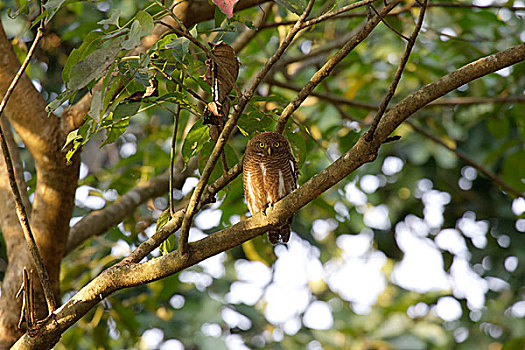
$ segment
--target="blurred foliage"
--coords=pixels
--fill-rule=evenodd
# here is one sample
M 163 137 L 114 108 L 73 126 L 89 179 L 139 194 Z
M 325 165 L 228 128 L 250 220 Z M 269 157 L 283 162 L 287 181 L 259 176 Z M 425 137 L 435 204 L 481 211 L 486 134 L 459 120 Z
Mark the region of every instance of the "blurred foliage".
M 295 349 L 299 348 L 350 349 L 519 349 L 524 347 L 525 322 L 522 317 L 525 291 L 525 213 L 511 210 L 520 203 L 475 169 L 461 162 L 456 155 L 404 124 L 396 132 L 402 140 L 383 146 L 376 161 L 364 166 L 294 215 L 293 232 L 316 251 L 324 266 L 344 256 L 340 238 L 370 231 L 374 240 L 368 252 L 381 252 L 387 259 L 382 269 L 387 284 L 369 312 L 356 312 L 355 305 L 323 281 L 309 281 L 310 301 L 326 301 L 335 321 L 328 331 L 308 328 L 297 314 L 300 325 L 293 330 L 266 320 L 264 299 L 252 305 L 228 302 L 227 294 L 239 279 L 236 263 L 248 260 L 274 266 L 279 259 L 265 237 L 260 237 L 222 254 L 214 263 L 225 268 L 216 276 L 201 264 L 182 273 L 147 285 L 114 293 L 65 333 L 57 349 L 148 348 L 142 336 L 149 329 L 161 329 L 165 340 L 176 338 L 188 349 L 224 349 L 235 334 L 250 348 Z M 53 18 L 28 73 L 49 103 L 49 110 L 59 114 L 89 91 L 95 95 L 84 125 L 69 136 L 74 151 L 81 151 L 88 173 L 78 184 L 90 186 L 92 195 L 111 202 L 105 194 L 112 188 L 120 195 L 168 168 L 175 104 L 182 106 L 176 143 L 186 161 L 196 155 L 202 170 L 213 146 L 207 126 L 201 123 L 202 105 L 211 92 L 203 79 L 205 54 L 189 41 L 174 34 L 166 35 L 143 54 L 125 57 L 160 20 L 163 10 L 153 2 L 127 0 L 86 2 L 55 1 L 45 8 Z M 524 10 L 430 7 L 424 25 L 391 105 L 419 88 L 476 59 L 521 43 L 525 34 Z M 525 189 L 525 120 L 522 101 L 434 106 L 419 111 L 410 120 L 447 144 L 463 152 L 522 193 Z M 506 282 L 502 289 L 488 283 L 483 308 L 477 309 L 455 290 L 419 292 L 401 287 L 390 275 L 405 255 L 397 236 L 398 225 L 411 219 L 430 220 L 425 192 L 449 194 L 441 207 L 442 222 L 429 226 L 425 241 L 439 251 L 447 275 L 460 255 L 434 242 L 440 231 L 456 228 L 466 243 L 469 266 L 481 279 Z M 310 97 L 294 115 L 285 132 L 300 166 L 300 184 L 305 182 L 350 148 L 364 130 L 359 121 L 369 122 L 375 113 L 366 108 L 347 105 L 335 106 L 322 98 Z M 404 40 L 381 24 L 336 69 L 315 92 L 333 94 L 362 103 L 378 105 L 391 80 L 404 49 Z M 65 300 L 149 236 L 166 204 L 166 197 L 150 201 L 102 237 L 93 238 L 64 259 L 61 288 Z M 327 20 L 303 32 L 282 59 L 295 61 L 274 71 L 273 79 L 301 88 L 334 49 L 326 46 L 359 27 L 364 16 Z M 279 114 L 295 95 L 294 90 L 264 85 L 248 105 L 225 151 L 230 168 L 240 159 L 248 139 L 256 133 L 273 129 Z M 525 64 L 520 64 L 468 83 L 445 97 L 476 98 L 523 96 L 525 85 Z M 0 2 L 3 25 L 20 57 L 25 53 L 34 32 L 35 1 Z M 237 54 L 241 64 L 237 85 L 244 86 L 283 40 L 287 27 L 268 27 Z M 244 10 L 229 19 L 218 11 L 214 19 L 189 28 L 202 43 L 224 41 L 231 44 L 252 23 L 260 8 Z M 211 210 L 221 210 L 218 227 L 199 227 L 209 235 L 242 219 L 248 210 L 242 200 L 242 181 L 238 178 L 221 191 Z M 293 20 L 305 1 L 280 0 L 268 17 L 268 23 Z M 436 304 L 444 296 L 453 296 L 461 303 L 461 317 L 445 321 L 436 314 Z M 412 9 L 386 19 L 392 27 L 408 36 L 418 12 Z M 460 220 L 474 216 L 474 221 L 486 223 L 485 243 L 480 243 L 461 228 Z M 364 218 L 368 209 L 386 205 L 389 225 L 378 228 Z M 250 327 L 232 326 L 221 316 L 228 308 L 249 318 Z M 345 1 L 316 1 L 313 15 L 349 4 Z M 158 93 L 136 101 L 128 99 L 134 94 L 146 90 L 152 78 L 158 79 Z M 34 191 L 35 176 L 29 155 L 23 150 L 30 194 Z M 74 216 L 81 217 L 92 209 L 78 200 Z M 315 223 L 328 223 L 322 235 L 314 234 Z M 349 194 L 352 188 L 365 199 L 362 204 Z M 386 164 L 393 160 L 402 166 L 394 172 Z M 5 260 L 5 244 L 0 235 L 0 257 Z M 322 53 L 302 62 L 304 55 L 318 50 Z M 176 198 L 183 202 L 188 191 L 176 191 Z M 223 174 L 220 161 L 211 180 Z M 426 311 L 416 315 L 408 311 L 418 307 Z M 234 106 L 237 98 L 234 90 L 229 97 Z M 378 184 L 371 190 L 365 179 Z

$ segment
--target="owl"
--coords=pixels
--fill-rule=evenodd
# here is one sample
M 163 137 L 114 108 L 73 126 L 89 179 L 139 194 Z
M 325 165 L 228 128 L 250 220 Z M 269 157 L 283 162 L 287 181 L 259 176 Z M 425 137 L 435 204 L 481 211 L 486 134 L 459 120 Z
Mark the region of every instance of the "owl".
M 265 210 L 268 206 L 277 202 L 297 187 L 297 179 L 298 173 L 296 160 L 294 158 L 291 151 L 290 145 L 286 138 L 276 132 L 264 132 L 257 135 L 251 139 L 247 146 L 243 162 L 243 182 L 245 199 L 248 207 L 252 215 Z M 268 231 L 268 239 L 274 245 L 281 243 L 287 243 L 289 239 L 291 230 L 292 217 L 290 217 L 286 224 L 276 229 Z

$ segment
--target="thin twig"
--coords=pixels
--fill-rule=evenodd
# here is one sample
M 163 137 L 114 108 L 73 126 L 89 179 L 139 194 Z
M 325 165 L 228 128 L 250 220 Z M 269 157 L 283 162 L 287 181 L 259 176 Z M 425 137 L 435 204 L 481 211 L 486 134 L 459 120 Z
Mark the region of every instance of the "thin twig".
M 445 142 L 429 132 L 413 123 L 407 120 L 408 121 L 404 121 L 417 132 L 423 135 L 434 142 L 446 148 L 454 153 L 459 158 L 465 162 L 478 170 L 486 176 L 493 182 L 497 184 L 504 190 L 514 195 L 518 198 L 520 197 L 524 197 L 524 194 L 505 182 L 499 177 L 494 173 L 483 166 L 456 148 L 451 146 Z
M 266 20 L 274 4 L 271 2 L 264 4 L 261 8 L 261 10 L 253 22 L 253 26 L 258 29 L 253 29 L 249 28 L 242 32 L 234 41 L 231 46 L 237 54 L 260 32 L 261 26 Z
M 174 123 L 170 155 L 170 161 L 169 184 L 169 203 L 170 217 L 174 215 L 174 197 L 173 190 L 174 192 L 173 182 L 175 162 L 175 152 L 177 135 L 178 131 L 179 119 L 181 109 L 179 102 L 175 106 L 174 119 Z M 176 91 L 181 91 L 181 86 L 177 85 Z M 181 81 L 184 79 L 181 71 Z
M 184 24 L 173 11 L 173 10 L 166 7 L 161 1 L 157 0 L 152 0 L 165 11 L 180 27 L 180 29 L 172 27 L 162 22 L 160 23 L 169 27 L 177 34 L 186 38 L 191 41 L 194 45 L 198 47 L 206 53 L 208 57 L 212 56 L 210 49 L 196 39 L 188 30 Z
M 342 97 L 339 95 L 331 93 L 320 93 L 312 91 L 310 94 L 310 96 L 319 98 L 330 102 L 352 106 L 369 110 L 377 110 L 379 106 L 370 104 L 355 101 Z M 287 89 L 299 92 L 303 89 L 302 88 L 283 82 L 272 79 L 267 80 L 268 84 Z
M 213 51 L 194 37 L 189 31 L 181 20 L 177 16 L 172 9 L 167 8 L 161 1 L 157 0 L 153 0 L 156 4 L 165 10 L 181 28 L 180 30 L 176 28 L 172 27 L 171 28 L 175 33 L 188 39 L 192 43 L 203 51 L 204 51 L 207 57 L 212 59 L 216 63 L 221 61 L 213 54 Z M 227 74 L 232 81 L 236 80 L 232 75 L 229 70 L 224 70 L 224 73 Z M 238 90 L 237 84 L 234 84 L 234 89 Z M 161 23 L 169 27 L 170 26 L 162 22 Z
M 394 28 L 381 16 L 381 20 L 385 26 L 386 26 L 396 34 L 402 38 L 407 41 L 411 40 L 405 36 Z M 370 8 L 373 10 L 375 14 L 379 16 L 379 14 L 373 5 L 369 5 L 369 9 Z
M 0 135 L 2 150 L 6 165 L 10 186 L 15 199 L 16 211 L 18 217 L 30 252 L 33 258 L 35 265 L 44 293 L 47 304 L 49 315 L 56 310 L 56 300 L 47 271 L 42 258 L 40 254 L 30 226 L 27 214 L 16 180 L 13 163 L 11 157 L 7 142 L 2 126 L 0 124 Z M 18 82 L 28 65 L 40 40 L 43 36 L 45 16 L 41 21 L 35 38 L 22 65 L 13 79 L 0 104 L 0 119 L 8 101 Z
M 477 5 L 466 3 L 447 3 L 443 2 L 439 3 L 435 2 L 427 3 L 427 8 L 447 8 L 470 9 L 474 8 L 479 9 L 507 9 L 510 11 L 525 11 L 525 6 L 513 6 L 493 4 L 489 5 Z M 366 17 L 368 14 L 364 12 L 358 13 L 345 13 L 347 14 L 338 13 L 337 16 L 331 16 L 322 20 L 336 20 L 352 18 Z M 387 16 L 396 16 L 402 13 L 406 12 L 415 7 L 420 7 L 419 3 L 415 2 L 409 5 L 404 6 L 398 10 L 390 12 Z M 293 24 L 293 21 L 282 21 L 278 22 L 272 22 L 261 25 L 260 30 L 281 26 L 285 26 Z M 305 22 L 306 27 L 321 22 L 316 18 L 309 21 Z M 327 16 L 333 12 L 330 12 L 326 14 Z M 335 11 L 341 10 L 339 9 Z
M 181 87 L 185 88 L 185 90 L 197 100 L 205 104 L 206 100 L 204 99 L 195 92 L 187 87 L 183 85 L 183 82 L 177 78 L 175 78 L 169 75 L 160 68 L 153 63 L 151 63 L 154 68 L 156 69 L 167 79 Z
M 402 1 L 400 0 L 396 0 L 382 8 L 380 12 L 380 16 L 374 15 L 356 35 L 351 38 L 337 53 L 327 61 L 321 69 L 316 72 L 310 80 L 301 90 L 293 100 L 286 106 L 281 115 L 275 128 L 276 132 L 282 133 L 289 118 L 292 114 L 312 92 L 315 87 L 325 78 L 326 78 L 338 63 L 344 58 L 360 43 L 365 39 L 380 22 L 382 17 Z
M 507 96 L 483 98 L 469 97 L 461 97 L 441 98 L 426 105 L 424 108 L 439 106 L 471 105 L 480 104 L 505 103 L 525 103 L 525 96 Z M 366 103 L 345 98 L 333 93 L 323 93 L 313 92 L 309 95 L 315 97 L 334 103 L 370 110 L 378 110 L 380 106 Z M 295 91 L 300 92 L 301 88 L 290 84 L 272 79 L 267 80 L 268 84 Z
M 407 63 L 411 53 L 413 47 L 416 41 L 417 36 L 421 29 L 426 9 L 427 0 L 423 0 L 423 5 L 420 10 L 419 16 L 415 27 L 409 39 L 403 56 L 395 74 L 392 82 L 387 93 L 381 102 L 379 109 L 377 113 L 369 130 L 366 135 L 365 140 L 369 142 L 373 139 L 375 131 L 389 103 L 395 92 L 402 75 L 402 73 Z
M 296 35 L 301 29 L 301 25 L 308 15 L 313 5 L 314 0 L 310 0 L 304 12 L 290 31 L 275 53 L 268 60 L 264 66 L 253 80 L 246 92 L 241 95 L 238 103 L 232 115 L 228 120 L 217 141 L 204 169 L 200 179 L 192 195 L 181 226 L 181 230 L 179 238 L 179 247 L 181 255 L 184 256 L 188 253 L 188 237 L 192 219 L 195 214 L 203 191 L 206 185 L 218 159 L 229 137 L 246 105 L 251 98 L 262 81 L 271 68 L 281 57 Z
M 340 8 L 326 13 L 313 19 L 304 22 L 302 27 L 309 27 L 317 24 L 321 22 L 332 18 L 345 12 L 370 4 L 376 0 L 362 0 Z
M 166 225 L 158 229 L 156 233 L 137 247 L 129 256 L 122 260 L 119 264 L 138 263 L 152 251 L 156 248 L 174 232 L 175 232 L 180 228 L 185 213 L 185 209 L 181 209 L 174 214 Z M 214 183 L 207 186 L 203 193 L 197 208 L 198 211 L 205 205 L 213 201 L 215 195 L 238 176 L 242 171 L 242 161 L 240 161 L 225 174 L 215 181 Z
M 456 148 L 451 146 L 442 140 L 438 138 L 429 132 L 410 121 L 406 120 L 405 122 L 415 131 L 421 134 L 436 143 L 446 148 L 466 163 L 478 170 L 500 186 L 506 191 L 513 194 L 517 197 L 524 197 L 521 193 L 513 187 L 508 184 L 495 174 Z M 351 116 L 340 107 L 341 103 L 337 101 L 330 101 L 339 112 L 344 119 L 359 123 L 362 127 L 366 127 L 367 123 L 360 119 Z M 325 87 L 329 93 L 330 92 L 328 87 L 326 85 Z

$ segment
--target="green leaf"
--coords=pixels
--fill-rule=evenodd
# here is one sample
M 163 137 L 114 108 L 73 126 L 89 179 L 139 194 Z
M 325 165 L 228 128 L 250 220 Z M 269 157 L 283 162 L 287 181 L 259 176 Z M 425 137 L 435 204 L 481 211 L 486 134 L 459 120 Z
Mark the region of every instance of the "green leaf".
M 126 50 L 131 50 L 138 46 L 140 44 L 140 40 L 142 32 L 141 24 L 138 20 L 134 20 L 131 26 L 131 28 L 128 34 L 128 38 L 124 41 L 122 43 L 122 48 Z
M 167 101 L 181 105 L 181 106 L 194 111 L 196 113 L 200 115 L 203 112 L 196 106 L 198 105 L 193 104 L 188 100 L 186 95 L 184 93 L 178 92 L 171 92 L 171 93 L 160 96 L 156 101 L 158 102 Z
M 113 113 L 113 120 L 117 120 L 121 119 L 125 117 L 130 117 L 135 115 L 139 109 L 141 104 L 141 102 L 123 102 L 118 105 L 115 109 Z
M 169 237 L 160 244 L 159 248 L 163 255 L 165 255 L 174 250 L 177 248 L 177 242 L 178 244 L 177 238 L 175 234 L 171 234 Z M 170 219 L 170 213 L 169 209 L 167 209 L 161 214 L 157 220 L 156 231 L 157 233 Z
M 201 150 L 204 145 L 209 139 L 209 127 L 202 124 L 202 120 L 198 120 L 192 127 L 189 132 L 183 144 L 182 151 L 184 162 L 188 162 L 190 158 Z
M 48 12 L 46 23 L 50 23 L 49 22 L 54 16 L 61 7 L 65 0 L 49 0 L 45 2 L 44 7 Z
M 81 89 L 94 80 L 100 78 L 111 65 L 119 52 L 120 52 L 123 39 L 121 36 L 116 38 L 112 39 L 104 46 L 90 54 L 84 59 L 76 64 L 71 71 L 69 84 L 67 86 L 69 90 L 77 90 Z
M 214 141 L 208 141 L 202 148 L 199 154 L 198 164 L 200 173 L 202 173 L 207 162 L 212 152 L 215 145 Z M 239 160 L 232 147 L 228 145 L 224 146 L 224 150 L 228 167 L 235 165 Z M 221 156 L 220 156 L 212 173 L 209 179 L 209 183 L 214 181 L 224 174 Z
M 224 20 L 226 19 L 226 15 L 218 8 L 220 7 L 216 7 L 215 9 L 214 16 L 214 24 L 216 28 L 219 28 Z
M 82 139 L 82 136 L 79 135 L 79 129 L 75 129 L 69 133 L 66 139 L 66 141 L 63 147 L 63 149 L 72 142 L 76 140 Z
M 285 7 L 290 11 L 298 15 L 301 15 L 304 11 L 306 7 L 306 0 L 276 0 L 277 3 Z
M 81 142 L 76 141 L 73 143 L 73 147 L 66 153 L 66 164 L 69 165 L 71 164 L 71 159 L 82 144 Z
M 51 113 L 59 107 L 63 105 L 69 98 L 69 100 L 73 99 L 73 98 L 76 93 L 76 91 L 72 92 L 68 90 L 65 91 L 58 96 L 51 102 L 45 107 L 46 112 Z
M 158 246 L 162 254 L 166 255 L 177 248 L 177 240 L 176 235 L 172 234 Z
M 103 111 L 103 106 L 104 94 L 103 94 L 101 89 L 96 89 L 93 93 L 93 95 L 90 109 L 88 113 L 88 115 L 92 118 L 98 123 L 100 120 L 101 115 Z
M 503 176 L 504 180 L 521 192 L 525 190 L 525 150 L 519 149 L 518 151 L 506 157 L 503 163 Z
M 249 110 L 249 112 L 241 117 L 238 122 L 238 126 L 242 131 L 243 134 L 247 133 L 252 137 L 256 134 L 265 131 L 270 130 L 273 120 L 270 115 L 260 112 L 258 109 L 254 108 Z
M 136 15 L 136 20 L 138 20 L 140 24 L 142 31 L 141 35 L 143 36 L 151 33 L 154 27 L 154 24 L 152 16 L 148 13 L 144 11 L 139 11 Z
M 114 9 L 116 10 L 112 10 L 111 13 L 110 18 L 99 21 L 97 24 L 104 25 L 112 25 L 118 27 L 119 27 L 119 20 L 120 12 L 122 12 L 118 9 Z
M 31 0 L 19 0 L 15 2 L 17 2 L 18 10 L 14 12 L 11 11 L 11 8 L 8 8 L 7 11 L 8 16 L 13 19 L 19 15 L 22 14 L 28 14 L 29 12 L 29 5 L 31 2 Z
M 100 44 L 100 39 L 104 33 L 98 32 L 89 32 L 83 39 L 83 41 L 80 47 L 72 50 L 68 57 L 63 70 L 62 71 L 62 78 L 64 82 L 68 85 L 70 78 L 70 74 L 73 68 L 77 63 L 83 59 L 89 54 Z
M 168 43 L 164 45 L 166 49 L 170 49 L 172 53 L 176 60 L 182 63 L 184 60 L 189 51 L 189 40 L 185 38 L 181 37 L 177 37 L 169 43 Z
M 117 138 L 121 136 L 127 129 L 129 125 L 129 118 L 125 118 L 118 120 L 114 120 L 114 116 L 111 112 L 110 115 L 103 121 L 106 123 L 111 123 L 107 128 L 107 137 L 101 145 L 101 147 L 108 144 L 115 142 Z

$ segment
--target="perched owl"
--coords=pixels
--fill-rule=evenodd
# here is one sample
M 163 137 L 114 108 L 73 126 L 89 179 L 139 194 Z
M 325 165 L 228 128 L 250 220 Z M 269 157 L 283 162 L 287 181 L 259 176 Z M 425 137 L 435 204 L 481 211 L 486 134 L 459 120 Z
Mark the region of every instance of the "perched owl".
M 252 215 L 265 210 L 268 206 L 277 202 L 297 187 L 297 177 L 298 175 L 297 164 L 291 152 L 290 145 L 286 138 L 280 134 L 275 132 L 264 132 L 257 135 L 251 139 L 247 146 L 243 162 L 243 179 L 245 200 Z M 290 217 L 287 223 L 281 227 L 268 231 L 268 239 L 274 245 L 280 243 L 287 243 L 289 239 L 291 229 L 292 217 Z

